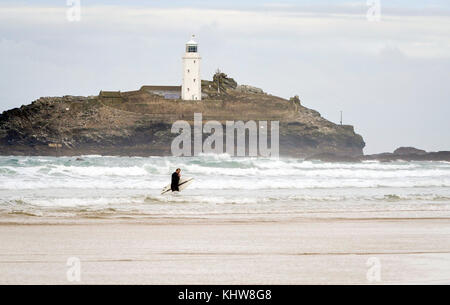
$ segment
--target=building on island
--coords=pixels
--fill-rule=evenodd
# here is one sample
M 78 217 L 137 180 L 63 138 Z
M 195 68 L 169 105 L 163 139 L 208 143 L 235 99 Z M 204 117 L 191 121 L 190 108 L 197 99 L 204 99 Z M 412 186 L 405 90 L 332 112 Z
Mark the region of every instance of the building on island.
M 181 92 L 181 96 L 183 100 L 201 100 L 202 95 L 201 90 L 201 83 L 200 68 L 201 58 L 198 52 L 198 44 L 195 40 L 195 36 L 193 34 L 192 37 L 186 44 L 185 53 L 183 57 L 183 76 Z
M 181 97 L 181 86 L 142 86 L 140 90 L 144 91 L 164 97 L 166 99 L 180 99 Z

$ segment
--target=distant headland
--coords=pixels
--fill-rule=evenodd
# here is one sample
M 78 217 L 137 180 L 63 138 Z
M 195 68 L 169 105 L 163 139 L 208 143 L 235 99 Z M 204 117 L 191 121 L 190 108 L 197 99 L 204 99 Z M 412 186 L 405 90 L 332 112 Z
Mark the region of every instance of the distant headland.
M 263 120 L 280 122 L 280 155 L 304 158 L 322 153 L 338 154 L 355 157 L 362 156 L 365 144 L 363 138 L 354 132 L 353 126 L 335 124 L 323 118 L 318 112 L 302 106 L 298 95 L 288 100 L 265 93 L 262 89 L 246 85 L 238 85 L 237 81 L 218 71 L 210 81 L 206 80 L 201 81 L 202 99 L 184 100 L 180 98 L 180 86 L 142 86 L 139 90 L 126 92 L 114 91 L 102 91 L 96 96 L 83 97 L 79 96 L 42 97 L 28 105 L 6 111 L 0 115 L 0 155 L 64 155 L 69 156 L 89 154 L 136 156 L 169 155 L 171 142 L 176 135 L 171 133 L 171 125 L 178 120 L 193 121 L 193 113 L 202 113 L 204 120 L 215 120 L 224 124 L 228 120 L 236 121 Z

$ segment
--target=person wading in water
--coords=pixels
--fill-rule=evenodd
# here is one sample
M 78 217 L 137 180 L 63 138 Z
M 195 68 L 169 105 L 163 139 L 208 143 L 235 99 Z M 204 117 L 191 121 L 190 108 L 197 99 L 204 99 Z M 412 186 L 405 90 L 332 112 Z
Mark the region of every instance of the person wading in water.
M 177 168 L 175 172 L 172 174 L 171 187 L 172 192 L 177 191 L 179 191 L 179 187 L 178 186 L 180 180 L 181 174 L 180 176 L 181 169 L 179 168 Z

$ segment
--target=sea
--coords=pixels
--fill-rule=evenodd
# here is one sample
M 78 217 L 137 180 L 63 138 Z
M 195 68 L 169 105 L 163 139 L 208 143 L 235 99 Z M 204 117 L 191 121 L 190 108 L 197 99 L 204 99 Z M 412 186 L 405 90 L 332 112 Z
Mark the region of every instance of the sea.
M 251 220 L 262 221 L 320 218 L 384 219 L 441 218 L 450 218 L 450 162 L 411 162 L 401 161 L 384 163 L 376 161 L 368 161 L 360 163 L 329 163 L 291 158 L 272 159 L 268 158 L 232 157 L 225 155 L 204 155 L 196 157 L 128 157 L 86 155 L 77 157 L 50 157 L 0 156 L 0 221 L 15 220 L 29 221 L 70 219 L 75 220 L 102 219 L 129 221 L 184 219 L 199 219 L 241 221 Z M 163 187 L 170 183 L 171 175 L 176 168 L 181 168 L 182 177 L 194 177 L 193 183 L 180 193 L 160 194 Z

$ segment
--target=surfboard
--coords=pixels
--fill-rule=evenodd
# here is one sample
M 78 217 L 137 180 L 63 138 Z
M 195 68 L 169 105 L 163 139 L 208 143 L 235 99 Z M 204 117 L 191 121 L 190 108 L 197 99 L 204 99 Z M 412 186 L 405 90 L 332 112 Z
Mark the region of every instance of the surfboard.
M 194 179 L 195 178 L 180 178 L 180 180 L 178 186 L 180 191 L 181 191 L 187 187 L 187 186 L 191 184 Z M 165 194 L 166 193 L 171 192 L 171 184 L 168 184 L 168 185 L 164 187 L 161 193 L 161 194 Z

